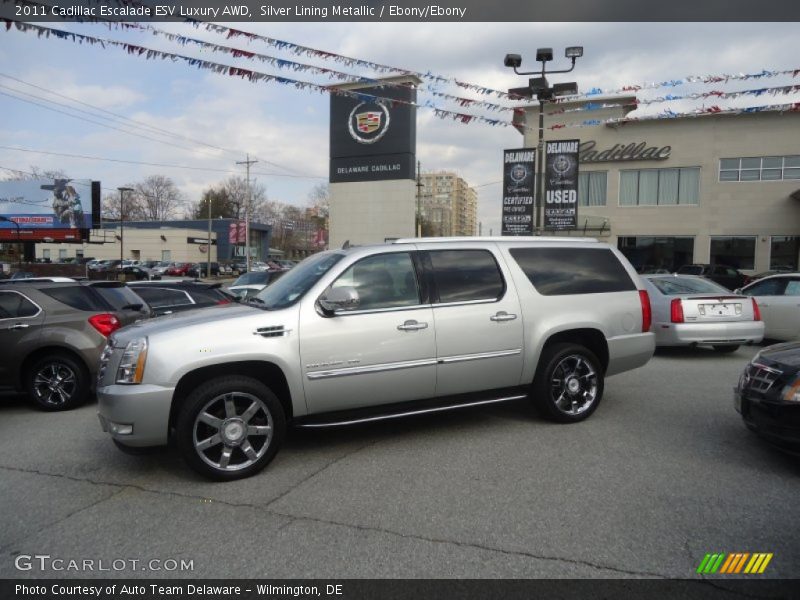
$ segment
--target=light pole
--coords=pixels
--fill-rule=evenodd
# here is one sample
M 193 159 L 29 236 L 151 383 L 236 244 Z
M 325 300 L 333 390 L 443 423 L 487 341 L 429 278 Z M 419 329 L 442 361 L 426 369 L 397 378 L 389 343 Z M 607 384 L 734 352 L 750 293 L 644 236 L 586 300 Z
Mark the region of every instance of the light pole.
M 120 270 L 122 267 L 122 262 L 124 259 L 124 192 L 128 192 L 133 191 L 133 188 L 125 187 L 119 187 L 117 188 L 120 193 L 120 262 Z
M 520 54 L 506 54 L 504 61 L 504 66 L 512 68 L 517 75 L 541 75 L 530 79 L 527 87 L 510 89 L 509 94 L 531 98 L 536 96 L 539 106 L 537 160 L 537 173 L 535 207 L 535 228 L 541 232 L 543 227 L 541 210 L 543 206 L 544 186 L 543 166 L 544 142 L 544 103 L 558 96 L 572 95 L 577 94 L 577 84 L 573 82 L 549 85 L 545 75 L 551 74 L 570 73 L 575 67 L 576 59 L 583 56 L 583 46 L 573 46 L 565 48 L 565 57 L 571 59 L 571 68 L 563 70 L 546 71 L 546 63 L 553 60 L 553 53 L 552 48 L 538 48 L 536 55 L 536 61 L 541 62 L 541 71 L 521 72 L 517 69 L 521 66 L 522 58 Z
M 246 165 L 246 184 L 247 194 L 245 210 L 245 219 L 246 223 L 245 236 L 246 271 L 246 272 L 250 272 L 250 230 L 249 232 L 250 220 L 251 188 L 250 187 L 250 166 L 258 162 L 258 161 L 249 159 L 249 152 L 246 157 L 246 161 L 237 161 L 236 165 Z
M 12 223 L 16 227 L 17 237 L 17 243 L 18 265 L 18 270 L 22 271 L 21 241 L 20 228 L 19 223 L 9 218 L 4 216 L 0 216 L 0 221 Z

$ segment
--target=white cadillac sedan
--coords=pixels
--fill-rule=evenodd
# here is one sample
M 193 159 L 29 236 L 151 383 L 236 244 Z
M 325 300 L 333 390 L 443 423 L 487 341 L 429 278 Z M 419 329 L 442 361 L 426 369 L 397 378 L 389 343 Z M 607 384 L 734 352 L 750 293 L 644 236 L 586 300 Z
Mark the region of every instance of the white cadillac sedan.
M 734 352 L 740 345 L 760 342 L 764 336 L 765 327 L 756 300 L 746 296 L 734 294 L 720 285 L 703 277 L 676 274 L 672 275 L 649 275 L 641 277 L 649 292 L 652 310 L 652 321 L 651 330 L 655 335 L 657 346 L 711 345 L 717 352 Z
M 763 278 L 744 287 L 738 291 L 742 294 L 754 298 L 760 309 L 765 325 L 764 338 L 787 341 L 800 340 L 800 272 L 778 274 Z

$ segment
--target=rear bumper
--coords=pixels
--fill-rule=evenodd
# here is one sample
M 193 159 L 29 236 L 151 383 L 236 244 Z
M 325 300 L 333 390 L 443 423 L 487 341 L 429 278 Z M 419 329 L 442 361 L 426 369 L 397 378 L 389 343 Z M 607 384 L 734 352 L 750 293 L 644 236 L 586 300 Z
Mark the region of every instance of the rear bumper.
M 760 342 L 763 338 L 765 325 L 760 321 L 741 321 L 737 322 L 705 323 L 657 323 L 652 326 L 656 336 L 656 342 L 658 346 L 676 346 L 696 344 L 748 344 Z
M 102 428 L 119 442 L 127 446 L 140 447 L 165 445 L 168 441 L 169 417 L 174 388 L 168 388 L 152 385 L 144 384 L 140 385 L 111 385 L 98 388 L 97 393 L 99 407 L 98 412 Z M 125 435 L 112 432 L 110 423 L 132 426 L 132 432 Z
M 609 363 L 605 375 L 612 375 L 640 367 L 646 364 L 654 354 L 655 346 L 655 336 L 650 332 L 614 337 L 607 340 L 609 352 Z

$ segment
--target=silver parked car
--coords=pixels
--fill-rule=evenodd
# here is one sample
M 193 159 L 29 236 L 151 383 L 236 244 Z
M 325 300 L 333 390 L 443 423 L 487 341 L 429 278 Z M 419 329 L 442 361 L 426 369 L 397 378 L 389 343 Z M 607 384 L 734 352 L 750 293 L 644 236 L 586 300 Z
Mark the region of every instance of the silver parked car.
M 794 273 L 776 274 L 759 280 L 744 287 L 739 290 L 742 294 L 753 297 L 758 304 L 766 327 L 764 337 L 769 339 L 789 341 L 800 340 L 800 273 Z
M 158 446 L 174 440 L 188 465 L 204 475 L 227 481 L 256 473 L 272 459 L 282 443 L 286 426 L 325 427 L 529 398 L 545 416 L 564 423 L 585 420 L 599 406 L 606 377 L 644 365 L 654 353 L 648 294 L 632 266 L 617 249 L 587 238 L 412 238 L 385 245 L 334 250 L 312 255 L 248 301 L 247 305 L 231 304 L 164 317 L 115 333 L 104 351 L 99 372 L 99 414 L 102 427 L 123 447 Z
M 677 274 L 673 275 L 647 275 L 642 277 L 650 295 L 653 314 L 652 330 L 655 334 L 657 346 L 679 346 L 703 344 L 712 345 L 718 352 L 734 352 L 740 345 L 760 342 L 764 335 L 764 324 L 760 319 L 758 306 L 754 300 L 745 296 L 733 294 L 722 286 L 704 277 Z

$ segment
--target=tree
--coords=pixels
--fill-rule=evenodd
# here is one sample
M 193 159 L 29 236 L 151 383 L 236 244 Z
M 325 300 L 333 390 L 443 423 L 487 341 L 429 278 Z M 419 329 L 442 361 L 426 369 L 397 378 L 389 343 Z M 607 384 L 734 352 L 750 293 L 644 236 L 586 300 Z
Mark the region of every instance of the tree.
M 156 221 L 166 221 L 176 217 L 180 206 L 184 204 L 184 197 L 171 178 L 161 175 L 151 175 L 141 182 L 135 184 L 132 194 L 135 198 L 143 215 L 143 220 Z
M 319 183 L 312 188 L 308 195 L 308 205 L 313 216 L 323 219 L 327 219 L 330 211 L 330 196 L 329 185 L 326 183 Z
M 10 174 L 3 177 L 3 181 L 15 181 L 47 179 L 70 179 L 62 169 L 47 170 L 34 166 L 30 166 L 30 171 L 10 170 Z
M 233 204 L 227 191 L 222 187 L 212 187 L 204 190 L 202 198 L 199 203 L 195 206 L 193 218 L 198 219 L 207 219 L 209 214 L 209 203 L 211 208 L 211 214 L 212 218 L 237 218 L 237 207 Z
M 221 188 L 227 195 L 235 211 L 233 217 L 243 220 L 245 218 L 248 195 L 247 182 L 246 178 L 238 176 L 231 176 L 221 184 Z M 269 214 L 266 187 L 252 179 L 250 186 L 250 220 L 258 220 L 265 217 Z
M 101 206 L 102 219 L 120 221 L 120 209 L 122 205 L 122 219 L 128 221 L 133 221 L 146 220 L 144 211 L 139 201 L 134 192 L 127 191 L 122 193 L 122 198 L 120 195 L 120 191 L 106 193 L 102 199 Z M 134 184 L 129 184 L 124 187 L 134 188 Z

